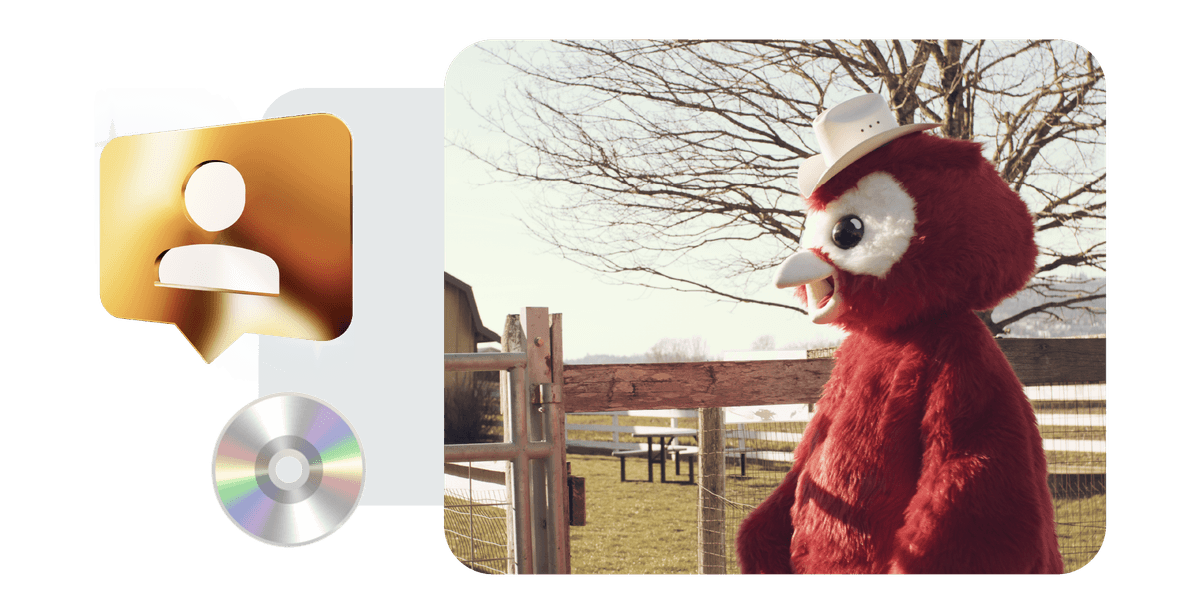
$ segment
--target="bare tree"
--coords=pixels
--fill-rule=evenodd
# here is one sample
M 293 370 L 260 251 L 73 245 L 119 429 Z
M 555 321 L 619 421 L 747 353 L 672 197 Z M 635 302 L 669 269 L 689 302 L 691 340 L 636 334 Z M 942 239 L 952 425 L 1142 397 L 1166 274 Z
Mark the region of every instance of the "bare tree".
M 776 343 L 773 335 L 761 335 L 753 341 L 750 347 L 750 351 L 770 351 L 775 349 Z
M 704 339 L 698 336 L 688 338 L 666 338 L 659 340 L 646 354 L 647 362 L 703 362 L 710 358 L 707 343 Z
M 795 191 L 794 174 L 800 160 L 817 153 L 810 122 L 823 110 L 854 95 L 876 91 L 888 98 L 900 123 L 940 122 L 942 136 L 979 141 L 1005 180 L 1026 199 L 1035 217 L 1041 255 L 1038 272 L 1027 291 L 1040 297 L 1036 306 L 995 322 L 990 312 L 979 314 L 997 335 L 1013 322 L 1037 314 L 1062 318 L 1071 310 L 1095 310 L 1094 301 L 1105 296 L 1103 285 L 1082 290 L 1082 274 L 1103 275 L 1106 266 L 1105 83 L 1103 71 L 1087 50 L 1065 41 L 838 41 L 561 41 L 532 47 L 492 45 L 483 48 L 518 73 L 500 103 L 475 109 L 509 145 L 496 151 L 450 137 L 452 142 L 509 178 L 552 189 L 528 211 L 527 226 L 566 258 L 630 284 L 715 295 L 726 301 L 761 304 L 802 311 L 797 304 L 753 296 L 769 279 L 769 271 L 797 248 L 804 217 L 802 200 Z

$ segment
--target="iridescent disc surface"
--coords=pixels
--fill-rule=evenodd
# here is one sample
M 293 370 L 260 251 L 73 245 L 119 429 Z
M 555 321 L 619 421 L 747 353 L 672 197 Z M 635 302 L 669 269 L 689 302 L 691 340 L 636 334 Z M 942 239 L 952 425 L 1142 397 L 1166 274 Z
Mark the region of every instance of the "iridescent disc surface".
M 217 497 L 228 517 L 247 533 L 269 543 L 285 546 L 303 545 L 325 537 L 341 526 L 355 509 L 361 495 L 365 465 L 359 440 L 349 423 L 336 411 L 318 399 L 297 393 L 280 393 L 258 399 L 235 414 L 221 433 L 214 453 L 213 476 Z

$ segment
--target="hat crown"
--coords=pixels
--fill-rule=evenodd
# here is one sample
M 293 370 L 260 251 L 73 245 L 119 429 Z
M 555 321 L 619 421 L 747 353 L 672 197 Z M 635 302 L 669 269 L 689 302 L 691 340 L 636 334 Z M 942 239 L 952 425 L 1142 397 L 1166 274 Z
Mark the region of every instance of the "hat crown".
M 884 97 L 878 94 L 868 94 L 851 99 L 821 113 L 813 122 L 813 126 L 820 153 L 810 156 L 802 161 L 797 172 L 798 188 L 804 197 L 809 197 L 817 187 L 863 156 L 891 141 L 911 133 L 938 127 L 938 124 L 924 123 L 899 126 Z
M 824 112 L 814 120 L 813 124 L 819 147 L 826 161 L 831 162 L 840 158 L 856 146 L 874 136 L 899 127 L 884 98 L 878 94 L 867 94 L 842 103 Z

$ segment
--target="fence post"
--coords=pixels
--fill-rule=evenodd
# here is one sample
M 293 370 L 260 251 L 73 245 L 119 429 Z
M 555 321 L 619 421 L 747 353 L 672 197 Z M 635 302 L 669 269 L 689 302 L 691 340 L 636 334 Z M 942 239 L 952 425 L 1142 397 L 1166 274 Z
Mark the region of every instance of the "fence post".
M 724 412 L 723 408 L 702 408 L 697 411 L 699 420 L 698 429 L 699 455 L 698 550 L 699 574 L 726 574 L 725 538 L 725 464 L 724 451 L 725 447 Z
M 550 556 L 552 547 L 547 528 L 549 524 L 547 498 L 547 463 L 544 458 L 530 461 L 529 472 L 533 534 L 534 557 L 536 573 L 541 574 L 550 573 Z M 548 337 L 548 310 L 541 308 L 525 308 L 524 313 L 524 330 L 522 351 L 529 355 L 529 367 L 527 371 L 526 389 L 520 392 L 532 401 L 534 393 L 540 384 L 549 382 L 549 369 L 544 357 L 548 356 L 548 348 L 544 346 L 548 340 L 543 339 L 543 346 L 535 345 L 535 338 Z M 545 441 L 547 432 L 545 406 L 531 407 L 529 417 L 529 441 Z
M 529 367 L 530 394 L 536 393 L 538 406 L 531 419 L 531 438 L 536 441 L 548 441 L 555 449 L 549 456 L 534 461 L 531 473 L 535 511 L 535 546 L 538 573 L 567 573 L 569 569 L 569 535 L 567 529 L 567 514 L 565 446 L 565 408 L 562 402 L 562 371 L 561 314 L 550 315 L 547 308 L 527 307 L 524 314 Z
M 569 469 L 566 459 L 567 436 L 566 429 L 566 409 L 564 393 L 563 329 L 562 314 L 550 314 L 551 395 L 546 404 L 551 439 L 556 451 L 548 458 L 549 472 L 549 504 L 558 507 L 557 513 L 551 508 L 551 518 L 559 521 L 550 527 L 553 538 L 552 566 L 555 573 L 569 574 L 571 569 L 569 528 L 571 524 L 570 508 L 571 494 L 568 483 Z
M 519 505 L 528 509 L 528 502 L 522 494 L 528 495 L 529 468 L 517 458 L 507 464 L 505 482 L 510 505 L 506 510 L 506 531 L 508 538 L 509 572 L 533 573 L 533 569 L 521 569 L 524 564 L 532 558 L 532 553 L 525 551 L 531 547 L 529 536 L 524 535 L 524 527 L 518 530 L 519 524 L 515 516 L 515 511 Z M 514 413 L 524 406 L 518 399 L 517 380 L 511 371 L 500 378 L 500 390 L 501 410 L 504 426 L 504 442 L 515 442 L 516 435 L 513 426 L 517 417 Z M 507 315 L 501 346 L 503 352 L 519 353 L 525 351 L 524 335 L 520 325 L 519 315 Z

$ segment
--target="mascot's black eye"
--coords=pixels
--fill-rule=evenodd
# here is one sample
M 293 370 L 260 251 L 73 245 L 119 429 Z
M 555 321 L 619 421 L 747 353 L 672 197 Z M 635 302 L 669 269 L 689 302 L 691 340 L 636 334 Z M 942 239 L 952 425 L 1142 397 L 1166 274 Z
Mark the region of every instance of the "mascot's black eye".
M 861 219 L 854 215 L 848 215 L 841 218 L 834 226 L 832 232 L 832 239 L 835 245 L 842 249 L 848 249 L 853 247 L 859 243 L 864 235 L 865 227 Z

